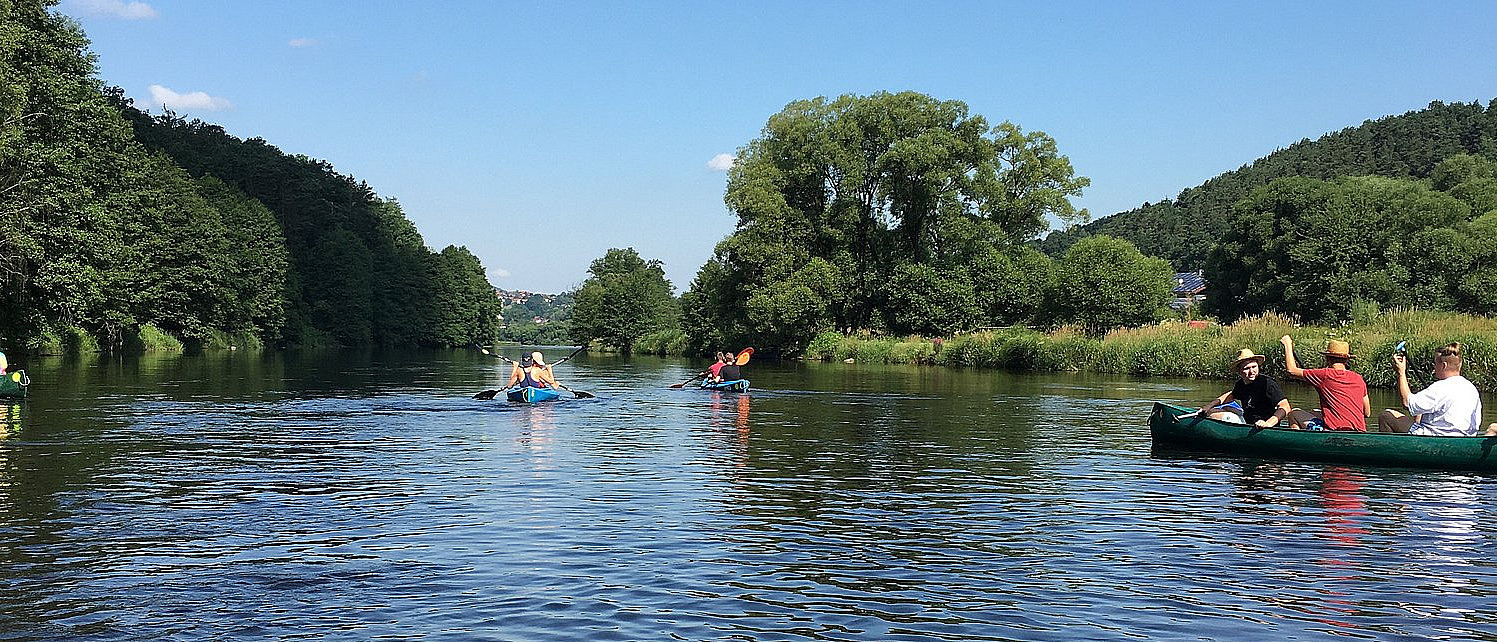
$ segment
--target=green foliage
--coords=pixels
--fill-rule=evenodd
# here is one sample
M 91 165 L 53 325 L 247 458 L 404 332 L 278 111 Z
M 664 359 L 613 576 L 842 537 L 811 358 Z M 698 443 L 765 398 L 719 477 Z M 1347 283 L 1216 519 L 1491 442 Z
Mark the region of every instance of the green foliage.
M 568 333 L 575 343 L 586 344 L 596 340 L 607 346 L 625 353 L 631 352 L 635 342 L 645 335 L 679 327 L 680 309 L 659 260 L 643 260 L 633 248 L 609 250 L 604 256 L 594 261 L 589 268 L 590 277 L 582 283 L 573 295 L 575 301 L 568 322 Z
M 1118 327 L 1153 322 L 1170 297 L 1173 272 L 1164 260 L 1142 255 L 1130 242 L 1106 236 L 1092 236 L 1073 245 L 1056 265 L 1045 295 L 1049 302 L 1051 319 L 1060 324 L 1080 324 L 1095 334 Z
M 1234 224 L 1236 214 L 1233 204 L 1277 179 L 1299 177 L 1326 180 L 1347 176 L 1378 176 L 1409 179 L 1436 178 L 1436 190 L 1456 193 L 1453 184 L 1480 175 L 1480 167 L 1447 167 L 1440 176 L 1433 175 L 1442 161 L 1461 154 L 1482 155 L 1490 162 L 1497 147 L 1497 99 L 1484 107 L 1479 103 L 1431 103 L 1426 109 L 1378 119 L 1324 136 L 1315 141 L 1303 140 L 1182 192 L 1174 199 L 1142 206 L 1049 235 L 1040 246 L 1050 256 L 1061 256 L 1074 243 L 1088 235 L 1105 234 L 1129 240 L 1152 256 L 1165 258 L 1181 271 L 1202 269 L 1213 246 Z
M 1432 190 L 1422 182 L 1363 176 L 1326 181 L 1300 178 L 1278 179 L 1237 204 L 1234 224 L 1208 259 L 1206 311 L 1225 320 L 1274 309 L 1326 323 L 1376 315 L 1357 306 L 1487 310 L 1486 284 L 1497 278 L 1490 260 L 1497 257 L 1497 227 L 1470 220 L 1470 206 L 1449 194 Z
M 1049 218 L 1073 219 L 1085 217 L 1069 203 L 1089 182 L 1075 173 L 1052 139 L 1040 132 L 1026 133 L 1007 121 L 994 127 L 959 103 L 906 92 L 796 101 L 770 118 L 762 134 L 744 148 L 730 173 L 725 201 L 738 217 L 738 231 L 720 243 L 683 298 L 686 326 L 697 346 L 733 344 L 751 340 L 769 350 L 795 355 L 825 330 L 952 331 L 1024 318 L 1038 306 L 1034 279 L 1044 282 L 1044 266 L 1020 246 L 1048 227 Z
M 692 352 L 687 334 L 679 328 L 671 328 L 652 332 L 638 338 L 633 347 L 634 354 L 648 354 L 662 356 L 690 356 Z
M 147 324 L 139 327 L 136 332 L 134 340 L 127 345 L 135 350 L 142 352 L 150 351 L 155 352 L 170 352 L 179 353 L 184 351 L 184 345 L 181 340 L 152 325 Z
M 1287 378 L 1279 337 L 1288 334 L 1295 338 L 1298 356 L 1305 367 L 1318 366 L 1318 351 L 1331 339 L 1348 340 L 1358 358 L 1351 365 L 1371 386 L 1392 387 L 1395 383 L 1390 365 L 1394 344 L 1406 340 L 1412 382 L 1417 389 L 1429 384 L 1435 349 L 1453 341 L 1463 343 L 1464 375 L 1483 389 L 1497 386 L 1497 319 L 1434 311 L 1396 310 L 1348 326 L 1300 326 L 1285 316 L 1269 314 L 1242 319 L 1232 325 L 1196 327 L 1177 322 L 1115 330 L 1099 338 L 1070 325 L 1045 333 L 1019 328 L 959 335 L 943 339 L 906 338 L 902 340 L 865 334 L 849 336 L 830 331 L 817 336 L 807 347 L 806 357 L 831 361 L 851 358 L 860 363 L 927 364 L 1056 372 L 1075 371 L 1151 376 L 1232 379 L 1232 359 L 1242 347 L 1267 356 L 1263 371 L 1283 381 Z
M 46 328 L 80 328 L 116 351 L 140 340 L 139 326 L 149 325 L 191 344 L 208 344 L 221 334 L 300 344 L 331 343 L 450 344 L 492 335 L 492 324 L 483 322 L 467 298 L 475 286 L 468 264 L 456 269 L 430 251 L 393 201 L 379 200 L 367 185 L 338 174 L 326 162 L 286 155 L 261 140 L 240 141 L 217 126 L 165 114 L 155 118 L 134 108 L 119 89 L 101 87 L 85 37 L 73 21 L 50 11 L 51 1 L 0 1 L 0 334 L 32 339 L 43 349 L 63 349 L 66 337 Z

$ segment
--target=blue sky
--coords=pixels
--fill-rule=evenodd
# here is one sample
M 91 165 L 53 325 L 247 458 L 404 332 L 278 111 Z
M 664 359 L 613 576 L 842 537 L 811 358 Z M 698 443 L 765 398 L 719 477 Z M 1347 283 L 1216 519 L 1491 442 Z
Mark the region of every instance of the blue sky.
M 1487 102 L 1497 97 L 1497 2 L 1065 2 L 1049 3 L 949 2 L 563 2 L 559 3 L 224 0 L 64 0 L 57 9 L 79 20 L 92 40 L 102 78 L 156 113 L 167 102 L 180 114 L 219 124 L 236 137 L 262 137 L 286 152 L 323 159 L 399 202 L 432 248 L 464 244 L 483 261 L 495 286 L 556 293 L 582 282 L 588 263 L 611 247 L 632 247 L 664 262 L 673 285 L 682 290 L 736 221 L 722 203 L 726 175 L 710 161 L 756 138 L 766 120 L 792 100 L 908 89 L 967 103 L 973 113 L 1048 133 L 1092 185 L 1076 203 L 1098 217 L 1166 198 L 1285 146 L 1378 117 L 1424 108 L 1432 100 Z

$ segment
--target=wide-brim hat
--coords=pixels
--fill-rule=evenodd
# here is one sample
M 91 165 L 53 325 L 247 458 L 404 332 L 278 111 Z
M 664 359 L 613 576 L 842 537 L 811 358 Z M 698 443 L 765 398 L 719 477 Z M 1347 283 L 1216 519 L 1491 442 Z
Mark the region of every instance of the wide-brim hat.
M 546 366 L 541 352 L 536 351 L 531 353 L 531 358 L 534 363 L 539 366 Z
M 1258 355 L 1248 348 L 1241 348 L 1239 352 L 1234 360 L 1233 365 L 1234 370 L 1239 369 L 1244 361 L 1255 361 L 1261 366 L 1266 359 L 1264 355 Z
M 1350 351 L 1348 342 L 1341 340 L 1329 340 L 1326 349 L 1322 351 L 1322 355 L 1329 358 L 1350 359 L 1357 358 Z

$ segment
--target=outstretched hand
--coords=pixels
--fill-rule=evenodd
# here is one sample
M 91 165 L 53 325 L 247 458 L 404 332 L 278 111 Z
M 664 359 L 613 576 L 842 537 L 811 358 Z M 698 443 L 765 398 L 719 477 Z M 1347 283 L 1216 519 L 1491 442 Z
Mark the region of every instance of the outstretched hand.
M 1393 366 L 1395 371 L 1401 375 L 1405 373 L 1407 365 L 1405 355 L 1401 354 L 1394 354 L 1392 357 Z
M 1293 341 L 1290 335 L 1285 334 L 1280 339 L 1280 343 L 1287 349 L 1292 349 L 1293 345 Z

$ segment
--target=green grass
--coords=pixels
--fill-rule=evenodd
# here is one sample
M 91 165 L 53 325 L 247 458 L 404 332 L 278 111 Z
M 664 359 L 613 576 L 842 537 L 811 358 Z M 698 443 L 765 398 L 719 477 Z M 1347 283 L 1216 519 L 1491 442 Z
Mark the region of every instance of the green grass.
M 1349 341 L 1357 358 L 1351 365 L 1374 387 L 1392 387 L 1395 383 L 1390 361 L 1395 343 L 1406 340 L 1412 384 L 1417 388 L 1428 384 L 1434 349 L 1454 341 L 1464 344 L 1464 375 L 1482 389 L 1497 388 L 1497 319 L 1460 314 L 1417 310 L 1395 310 L 1364 316 L 1361 322 L 1338 327 L 1300 326 L 1291 318 L 1271 313 L 1226 325 L 1211 324 L 1194 328 L 1183 322 L 1166 322 L 1158 325 L 1113 331 L 1098 340 L 1073 327 L 1046 332 L 1017 328 L 967 334 L 947 338 L 850 336 L 828 331 L 812 340 L 805 357 L 828 361 L 852 359 L 862 363 L 928 364 L 1050 372 L 1090 372 L 1173 377 L 1227 379 L 1233 377 L 1232 360 L 1242 347 L 1266 356 L 1265 371 L 1280 379 L 1287 377 L 1280 336 L 1292 335 L 1300 367 L 1322 367 L 1320 352 L 1331 338 Z

